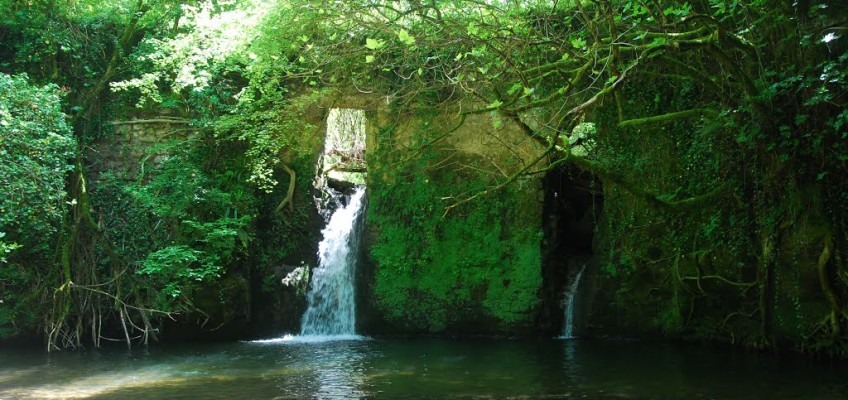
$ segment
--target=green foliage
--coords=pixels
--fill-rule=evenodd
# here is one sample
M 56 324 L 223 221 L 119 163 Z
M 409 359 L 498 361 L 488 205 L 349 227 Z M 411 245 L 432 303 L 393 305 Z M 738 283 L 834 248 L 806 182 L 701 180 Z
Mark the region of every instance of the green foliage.
M 65 174 L 73 168 L 69 161 L 76 151 L 76 145 L 61 109 L 61 95 L 59 89 L 52 85 L 41 87 L 31 85 L 25 75 L 11 76 L 0 73 L 0 182 L 6 194 L 0 198 L 0 230 L 8 235 L 7 239 L 24 246 L 24 254 L 35 256 L 51 250 L 68 202 L 74 201 L 66 198 L 64 184 Z
M 147 247 L 134 254 L 138 267 L 135 274 L 146 277 L 137 283 L 162 294 L 157 306 L 166 309 L 178 308 L 190 301 L 197 290 L 215 282 L 224 275 L 237 259 L 243 255 L 251 238 L 252 209 L 253 203 L 244 198 L 244 183 L 232 185 L 227 174 L 221 173 L 218 178 L 201 169 L 198 163 L 208 149 L 201 146 L 191 146 L 190 141 L 152 148 L 150 156 L 146 158 L 147 175 L 140 175 L 135 182 L 127 183 L 115 182 L 114 188 L 121 191 L 118 198 L 128 197 L 123 210 L 125 218 L 136 218 L 135 223 L 154 230 L 160 225 L 167 228 L 165 236 L 155 240 L 156 245 Z
M 132 68 L 136 73 L 127 79 L 110 83 L 114 92 L 133 92 L 137 97 L 136 108 L 166 107 L 172 109 L 186 104 L 199 111 L 202 106 L 211 107 L 214 113 L 223 106 L 234 104 L 239 95 L 230 80 L 236 74 L 248 74 L 246 66 L 257 55 L 248 51 L 251 39 L 256 36 L 259 23 L 268 11 L 268 4 L 247 1 L 234 8 L 225 10 L 208 3 L 181 7 L 179 22 L 182 29 L 169 36 L 156 35 L 145 38 L 138 46 Z
M 70 162 L 76 151 L 76 144 L 61 108 L 62 94 L 55 85 L 37 86 L 31 84 L 25 75 L 10 76 L 0 73 L 0 184 L 3 188 L 3 194 L 0 198 L 0 335 L 10 334 L 27 327 L 27 322 L 39 319 L 38 315 L 31 312 L 36 304 L 34 288 L 43 284 L 41 276 L 49 273 L 55 253 L 55 244 L 60 236 L 60 229 L 68 204 L 76 203 L 74 199 L 68 199 L 65 190 L 65 176 L 73 168 Z M 20 315 L 29 312 L 29 316 Z
M 287 99 L 285 89 L 278 89 L 277 94 L 265 96 L 263 101 L 242 100 L 231 113 L 218 119 L 215 127 L 221 139 L 243 141 L 249 146 L 246 152 L 251 168 L 247 180 L 268 194 L 277 187 L 278 181 L 275 177 L 275 170 L 284 162 L 283 155 L 287 158 L 308 157 L 315 153 L 316 144 L 319 140 L 316 127 L 303 122 L 306 105 L 314 101 L 320 94 L 307 95 L 293 100 Z
M 144 283 L 158 289 L 168 300 L 160 300 L 159 308 L 170 309 L 168 302 L 180 298 L 192 300 L 194 291 L 206 284 L 215 283 L 225 270 L 224 265 L 230 265 L 235 252 L 246 246 L 248 238 L 245 230 L 248 220 L 247 216 L 240 219 L 224 218 L 208 223 L 199 223 L 188 220 L 182 222 L 193 231 L 187 242 L 195 245 L 171 245 L 149 254 L 145 260 L 141 262 L 141 267 L 135 274 L 151 276 L 151 280 L 145 280 Z
M 713 109 L 697 118 L 642 125 L 637 129 L 599 123 L 598 163 L 618 172 L 615 183 L 637 181 L 659 200 L 671 203 L 719 188 L 709 199 L 680 209 L 656 207 L 633 190 L 606 183 L 603 241 L 602 291 L 613 298 L 610 314 L 628 316 L 609 323 L 642 331 L 679 332 L 699 338 L 733 341 L 751 346 L 770 346 L 782 340 L 815 343 L 830 340 L 819 322 L 826 309 L 814 293 L 822 289 L 816 268 L 824 237 L 835 227 L 845 227 L 844 184 L 830 175 L 844 176 L 845 143 L 840 122 L 845 90 L 843 45 L 824 44 L 821 32 L 811 26 L 825 27 L 833 21 L 812 10 L 796 10 L 806 24 L 795 25 L 793 13 L 784 8 L 739 7 L 714 6 L 725 29 L 735 29 L 741 42 L 733 47 L 724 42 L 721 51 L 731 56 L 721 63 L 741 68 L 735 79 L 750 79 L 750 85 L 736 85 L 709 68 L 706 54 L 689 54 L 664 65 L 693 79 L 682 79 L 658 70 L 646 79 L 636 77 L 620 92 L 625 116 L 662 115 L 670 110 Z M 608 105 L 595 119 L 614 122 L 619 111 Z M 842 300 L 845 296 L 845 281 L 832 284 Z M 830 274 L 842 274 L 845 265 L 834 261 Z M 678 67 L 683 63 L 703 69 L 697 74 Z M 758 58 L 743 54 L 751 46 L 758 48 Z M 742 98 L 722 95 L 721 90 L 747 94 Z M 765 251 L 774 239 L 777 254 Z M 818 329 L 817 337 L 806 336 L 812 328 Z M 832 218 L 826 223 L 820 214 L 824 211 Z M 645 308 L 654 311 L 653 318 L 644 315 Z M 769 35 L 785 38 L 773 43 Z M 704 76 L 721 86 L 713 86 Z
M 0 263 L 8 263 L 7 257 L 9 256 L 7 255 L 21 246 L 16 243 L 7 243 L 0 240 Z M 0 239 L 6 236 L 5 232 L 0 232 Z
M 182 30 L 166 37 L 148 36 L 136 48 L 131 67 L 133 73 L 126 79 L 110 83 L 112 92 L 134 100 L 137 108 L 148 110 L 167 108 L 188 111 L 195 126 L 208 127 L 216 132 L 215 139 L 223 143 L 243 142 L 250 170 L 244 178 L 268 194 L 276 188 L 275 168 L 299 157 L 312 155 L 321 138 L 307 135 L 316 131 L 315 127 L 303 122 L 305 109 L 319 97 L 321 92 L 290 94 L 293 83 L 284 79 L 286 75 L 300 72 L 299 68 L 285 61 L 285 52 L 290 52 L 289 45 L 305 43 L 302 36 L 288 40 L 274 40 L 280 33 L 275 25 L 280 17 L 292 18 L 285 6 L 274 7 L 265 2 L 245 1 L 224 11 L 214 4 L 202 4 L 195 7 L 183 7 L 180 19 Z
M 206 259 L 200 251 L 192 249 L 184 245 L 169 246 L 150 254 L 136 273 L 146 275 L 156 275 L 166 283 L 162 292 L 167 296 L 175 298 L 182 294 L 182 288 L 191 281 L 202 281 L 207 279 L 220 277 L 221 267 L 213 260 Z
M 157 304 L 166 310 L 194 306 L 206 308 L 227 300 L 210 297 L 208 288 L 247 273 L 246 257 L 250 257 L 254 276 L 265 276 L 263 288 L 274 291 L 280 283 L 272 278 L 271 266 L 299 256 L 308 241 L 309 207 L 312 203 L 307 182 L 314 174 L 315 150 L 322 139 L 315 128 L 303 122 L 304 110 L 319 94 L 294 97 L 285 76 L 295 70 L 282 56 L 290 42 L 270 40 L 259 32 L 280 21 L 270 14 L 280 9 L 269 3 L 248 1 L 224 5 L 208 4 L 180 8 L 179 28 L 165 35 L 148 35 L 135 47 L 128 73 L 110 84 L 112 94 L 144 114 L 168 109 L 192 119 L 191 126 L 203 132 L 199 141 L 188 143 L 181 140 L 157 144 L 143 161 L 140 175 L 123 177 L 129 182 L 116 182 L 121 198 L 130 199 L 123 210 L 140 223 L 138 234 L 151 237 L 151 245 L 132 245 L 131 262 L 135 267 L 139 290 L 157 293 Z M 290 180 L 280 165 L 290 166 L 297 173 L 294 213 L 272 214 Z M 115 227 L 114 236 L 126 236 Z

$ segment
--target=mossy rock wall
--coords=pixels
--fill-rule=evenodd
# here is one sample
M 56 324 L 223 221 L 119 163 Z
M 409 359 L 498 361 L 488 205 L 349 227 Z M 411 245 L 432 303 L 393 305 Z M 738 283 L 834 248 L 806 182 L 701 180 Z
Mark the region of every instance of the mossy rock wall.
M 793 347 L 808 345 L 807 337 L 830 311 L 829 304 L 821 289 L 817 266 L 827 228 L 827 222 L 815 208 L 802 210 L 793 216 L 792 228 L 783 230 L 776 245 L 773 292 L 760 299 L 762 285 L 757 282 L 758 265 L 756 237 L 745 237 L 745 232 L 732 232 L 742 211 L 710 208 L 704 211 L 675 215 L 651 208 L 619 189 L 611 188 L 605 191 L 605 212 L 599 221 L 596 246 L 599 263 L 589 280 L 592 293 L 588 325 L 595 334 L 629 336 L 668 336 L 732 342 L 750 346 L 783 345 Z M 722 229 L 726 235 L 706 235 L 710 229 Z M 767 320 L 763 321 L 761 305 L 767 306 Z M 724 214 L 723 221 L 717 221 L 715 216 Z M 796 192 L 796 196 L 807 196 L 807 192 Z
M 599 120 L 597 152 L 613 179 L 604 180 L 604 209 L 596 225 L 594 249 L 598 264 L 587 277 L 586 334 L 626 336 L 660 336 L 725 342 L 757 348 L 787 349 L 845 354 L 844 342 L 829 333 L 831 308 L 819 275 L 819 263 L 829 238 L 831 254 L 846 240 L 832 227 L 839 226 L 832 213 L 840 208 L 826 205 L 826 188 L 816 181 L 803 181 L 791 175 L 792 165 L 752 160 L 750 149 L 737 143 L 732 133 L 705 127 L 699 120 L 677 121 L 667 124 L 627 128 L 618 126 L 613 112 L 596 116 Z M 664 110 L 691 107 L 687 100 L 662 91 L 659 87 L 643 87 L 646 96 L 657 96 L 657 105 L 643 105 L 626 111 L 634 115 L 656 115 Z M 838 257 L 831 256 L 823 267 L 840 297 Z M 638 182 L 638 191 L 615 182 Z
M 513 334 L 531 331 L 540 307 L 541 267 L 540 251 L 542 199 L 540 178 L 523 180 L 499 190 L 490 190 L 540 153 L 538 148 L 521 135 L 515 127 L 488 116 L 470 116 L 459 129 L 453 130 L 460 121 L 454 110 L 428 110 L 402 115 L 384 110 L 369 115 L 367 241 L 368 247 L 363 265 L 366 279 L 364 300 L 360 312 L 363 328 L 368 332 L 387 333 Z M 457 205 L 462 199 L 487 190 L 491 191 L 469 202 Z M 446 139 L 432 141 L 450 131 Z M 491 135 L 497 129 L 499 140 Z

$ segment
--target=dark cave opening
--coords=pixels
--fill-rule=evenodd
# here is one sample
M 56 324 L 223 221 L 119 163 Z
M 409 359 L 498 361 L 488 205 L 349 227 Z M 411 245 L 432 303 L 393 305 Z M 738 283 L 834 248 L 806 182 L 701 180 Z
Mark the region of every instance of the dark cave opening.
M 601 183 L 590 174 L 575 167 L 566 165 L 548 172 L 543 181 L 544 193 L 543 215 L 542 270 L 543 283 L 542 288 L 542 307 L 538 326 L 542 333 L 557 336 L 561 335 L 565 319 L 566 292 L 576 278 L 583 272 L 591 270 L 595 224 L 601 211 L 603 202 Z

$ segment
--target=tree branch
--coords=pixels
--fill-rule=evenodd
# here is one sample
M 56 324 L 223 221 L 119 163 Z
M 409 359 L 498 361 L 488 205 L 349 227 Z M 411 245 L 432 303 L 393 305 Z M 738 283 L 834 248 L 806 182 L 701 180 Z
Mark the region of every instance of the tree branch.
M 645 125 L 669 122 L 674 120 L 690 118 L 691 117 L 703 115 L 718 115 L 714 110 L 702 108 L 696 108 L 698 109 L 693 109 L 670 113 L 654 116 L 642 118 L 626 120 L 620 122 L 618 127 L 624 127 Z

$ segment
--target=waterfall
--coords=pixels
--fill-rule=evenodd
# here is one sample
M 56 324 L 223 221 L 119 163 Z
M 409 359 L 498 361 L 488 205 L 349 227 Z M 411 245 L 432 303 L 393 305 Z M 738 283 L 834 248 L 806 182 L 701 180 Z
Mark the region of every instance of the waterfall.
M 565 299 L 566 303 L 563 333 L 561 338 L 566 339 L 574 338 L 573 331 L 574 306 L 576 294 L 577 293 L 581 277 L 586 267 L 584 263 L 574 277 L 565 294 Z
M 319 245 L 319 266 L 312 271 L 312 278 L 307 297 L 308 307 L 302 318 L 301 335 L 308 336 L 344 336 L 355 335 L 355 296 L 354 267 L 357 256 L 358 238 L 355 231 L 356 222 L 361 211 L 365 189 L 359 186 L 346 205 L 336 210 L 329 219 L 327 225 L 322 231 L 323 239 Z

